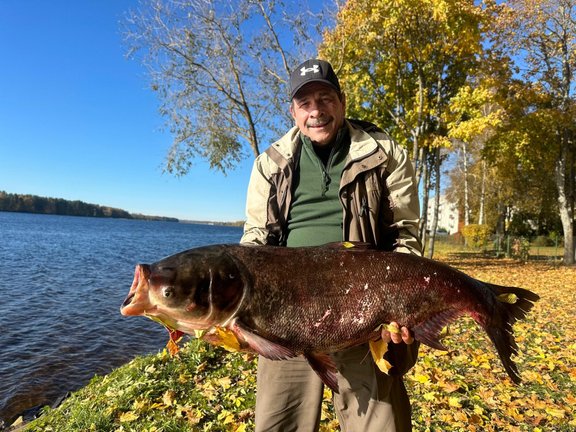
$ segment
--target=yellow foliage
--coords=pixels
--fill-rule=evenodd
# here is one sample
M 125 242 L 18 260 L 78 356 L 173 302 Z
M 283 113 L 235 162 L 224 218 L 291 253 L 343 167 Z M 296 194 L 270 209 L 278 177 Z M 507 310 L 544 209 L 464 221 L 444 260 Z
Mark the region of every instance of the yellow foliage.
M 371 340 L 369 341 L 369 345 L 373 360 L 381 371 L 387 374 L 392 366 L 384 357 L 384 356 L 388 349 L 388 343 L 381 339 L 375 340 L 377 341 Z
M 470 224 L 462 228 L 462 233 L 468 245 L 474 248 L 480 248 L 485 246 L 488 240 L 491 233 L 489 225 Z
M 138 415 L 131 411 L 129 411 L 121 414 L 119 419 L 121 423 L 130 422 L 134 421 L 138 419 Z
M 482 50 L 480 35 L 480 24 L 489 19 L 481 5 L 465 0 L 348 0 L 338 13 L 335 27 L 325 32 L 318 54 L 336 65 L 347 99 L 348 114 L 352 117 L 373 119 L 377 123 L 391 127 L 395 139 L 407 145 L 413 144 L 414 132 L 418 130 L 420 145 L 450 146 L 448 138 L 427 139 L 426 135 L 435 131 L 444 134 L 445 110 L 451 96 L 455 95 L 462 82 L 460 78 L 466 74 L 463 68 L 469 67 Z M 389 113 L 393 113 L 392 118 L 393 125 L 387 125 Z M 441 93 L 437 91 L 439 80 L 444 89 Z M 381 119 L 374 116 L 381 115 Z
M 229 351 L 234 352 L 240 350 L 240 344 L 234 333 L 230 330 L 225 328 L 219 327 L 215 327 L 215 333 L 218 337 L 218 341 L 214 343 L 224 348 Z

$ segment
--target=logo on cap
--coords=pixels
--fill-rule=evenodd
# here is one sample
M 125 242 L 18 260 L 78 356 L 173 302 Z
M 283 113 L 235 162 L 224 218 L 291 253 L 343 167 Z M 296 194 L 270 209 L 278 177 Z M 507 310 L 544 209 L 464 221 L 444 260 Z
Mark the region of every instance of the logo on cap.
M 305 76 L 308 72 L 316 73 L 320 72 L 319 65 L 316 65 L 316 64 L 309 68 L 303 67 L 300 70 L 301 73 L 300 74 L 301 76 Z

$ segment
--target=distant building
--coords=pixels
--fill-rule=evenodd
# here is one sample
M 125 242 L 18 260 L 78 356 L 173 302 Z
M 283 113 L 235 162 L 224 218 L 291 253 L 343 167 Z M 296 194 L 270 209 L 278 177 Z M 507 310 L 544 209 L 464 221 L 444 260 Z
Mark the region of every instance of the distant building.
M 458 232 L 459 212 L 456 204 L 449 202 L 445 196 L 441 195 L 440 199 L 438 217 L 437 231 L 445 231 L 449 234 L 454 234 Z M 429 231 L 432 225 L 433 219 L 434 197 L 431 197 L 428 203 L 427 216 L 427 230 Z

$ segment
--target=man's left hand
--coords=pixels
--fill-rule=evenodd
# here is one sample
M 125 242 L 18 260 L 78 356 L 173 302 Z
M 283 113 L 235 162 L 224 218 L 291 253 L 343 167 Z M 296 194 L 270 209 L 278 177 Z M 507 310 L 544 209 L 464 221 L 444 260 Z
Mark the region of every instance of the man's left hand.
M 396 344 L 402 343 L 403 342 L 407 344 L 413 344 L 414 340 L 412 332 L 406 327 L 400 327 L 397 322 L 392 322 L 387 326 L 383 326 L 381 333 L 382 340 L 387 343 L 391 341 Z

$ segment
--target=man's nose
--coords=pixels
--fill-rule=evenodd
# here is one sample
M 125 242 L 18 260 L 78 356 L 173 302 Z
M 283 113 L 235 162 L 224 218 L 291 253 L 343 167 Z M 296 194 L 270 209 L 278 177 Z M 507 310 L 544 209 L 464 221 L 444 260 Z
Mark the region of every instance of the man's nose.
M 315 101 L 313 101 L 310 106 L 310 116 L 316 117 L 321 115 L 322 113 L 322 109 L 321 104 Z

